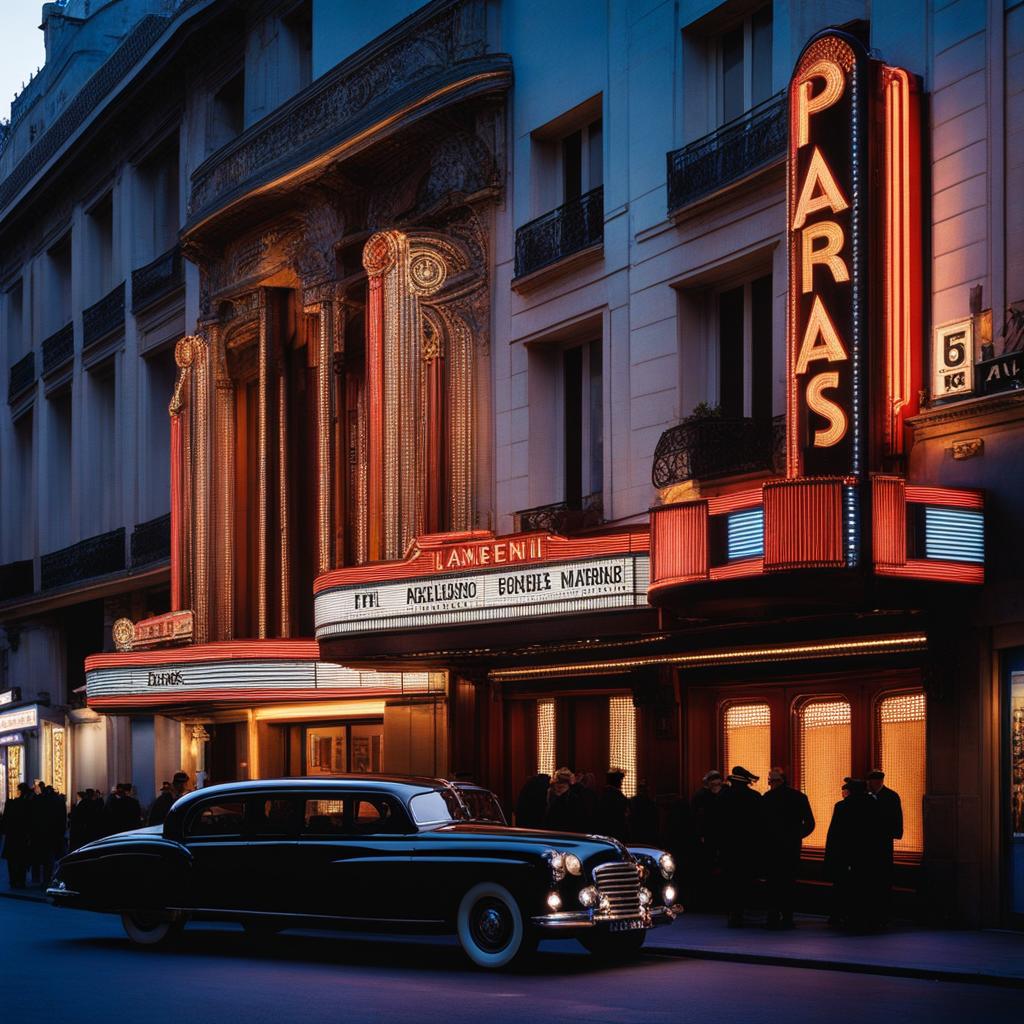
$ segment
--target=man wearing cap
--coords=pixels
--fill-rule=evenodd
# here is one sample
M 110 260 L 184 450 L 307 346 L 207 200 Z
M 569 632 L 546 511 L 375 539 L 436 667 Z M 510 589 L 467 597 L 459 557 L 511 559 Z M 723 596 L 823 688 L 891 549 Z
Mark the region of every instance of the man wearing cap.
M 724 780 L 721 772 L 711 769 L 703 776 L 701 788 L 694 795 L 691 802 L 693 831 L 695 844 L 694 869 L 694 888 L 697 905 L 709 909 L 718 902 L 718 873 L 721 867 L 722 827 L 725 793 Z
M 888 907 L 891 891 L 893 867 L 893 842 L 902 838 L 904 830 L 901 799 L 895 791 L 884 785 L 885 774 L 881 769 L 877 768 L 868 773 L 866 780 L 869 795 L 877 804 L 887 840 L 887 845 L 883 877 L 879 881 L 879 905 L 876 916 L 883 921 L 888 915 Z
M 804 793 L 789 786 L 784 770 L 780 767 L 772 767 L 768 777 L 769 790 L 761 799 L 766 861 L 765 865 L 768 903 L 767 927 L 772 928 L 794 928 L 793 909 L 796 877 L 798 873 L 802 840 L 814 831 L 815 821 L 808 799 Z
M 735 766 L 728 777 L 729 787 L 724 791 L 722 848 L 723 878 L 725 884 L 729 927 L 743 927 L 745 908 L 750 905 L 752 884 L 757 872 L 757 837 L 760 825 L 760 794 L 750 786 L 760 778 L 741 766 Z

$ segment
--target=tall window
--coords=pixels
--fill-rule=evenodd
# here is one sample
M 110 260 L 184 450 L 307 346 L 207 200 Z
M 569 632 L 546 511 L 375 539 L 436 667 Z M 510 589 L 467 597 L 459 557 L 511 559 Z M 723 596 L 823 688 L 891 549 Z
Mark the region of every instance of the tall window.
M 4 477 L 6 481 L 3 491 L 6 509 L 9 513 L 8 522 L 14 524 L 26 524 L 24 529 L 5 529 L 0 540 L 0 549 L 3 553 L 3 561 L 18 561 L 31 556 L 33 547 L 32 531 L 26 525 L 32 522 L 34 413 L 31 407 L 13 423 L 13 461 L 5 467 Z
M 207 153 L 213 152 L 240 134 L 244 128 L 245 108 L 244 103 L 245 93 L 244 72 L 240 71 L 219 88 L 212 98 L 209 114 L 207 136 Z
M 767 703 L 739 703 L 726 706 L 723 718 L 723 736 L 724 770 L 729 773 L 735 766 L 742 766 L 759 777 L 759 782 L 752 787 L 763 793 L 767 788 L 767 778 L 771 765 L 771 733 L 770 708 Z
M 586 496 L 602 494 L 603 488 L 603 398 L 601 341 L 599 339 L 564 351 L 562 357 L 563 380 L 564 440 L 564 499 L 571 508 L 579 508 Z
M 109 292 L 114 284 L 113 253 L 113 202 L 112 193 L 108 193 L 89 210 L 86 219 L 86 237 L 88 250 L 86 256 L 87 292 L 87 302 L 91 303 L 97 301 Z
M 833 805 L 840 799 L 843 779 L 850 775 L 852 758 L 851 705 L 845 700 L 829 698 L 805 702 L 798 711 L 798 725 L 800 764 L 800 785 L 810 802 L 816 823 L 815 830 L 803 841 L 806 848 L 824 848 Z
M 622 790 L 628 798 L 636 795 L 637 785 L 636 716 L 632 696 L 618 696 L 609 698 L 609 761 L 611 766 L 622 769 L 625 773 Z
M 563 202 L 568 202 L 603 184 L 602 120 L 598 119 L 562 138 L 561 143 Z
M 13 364 L 27 352 L 24 340 L 24 316 L 23 283 L 20 278 L 5 294 L 5 307 L 6 349 L 9 366 Z
M 772 33 L 772 9 L 769 4 L 751 15 L 718 37 L 718 100 L 720 123 L 732 121 L 771 95 Z
M 551 775 L 555 772 L 556 742 L 555 738 L 556 722 L 555 701 L 551 698 L 537 701 L 537 772 Z
M 140 216 L 135 219 L 137 264 L 145 264 L 170 249 L 177 242 L 179 227 L 179 147 L 176 135 L 147 158 L 138 168 L 138 182 L 137 199 Z
M 66 388 L 59 393 L 52 395 L 47 403 L 49 415 L 49 454 L 47 470 L 48 481 L 47 506 L 45 518 L 48 527 L 45 533 L 48 550 L 57 550 L 71 543 L 71 490 L 72 398 L 70 388 Z
M 46 292 L 46 300 L 40 312 L 45 334 L 49 335 L 57 331 L 71 320 L 71 283 L 72 265 L 70 232 L 64 236 L 47 251 L 46 270 L 47 287 Z
M 282 77 L 287 76 L 291 88 L 287 90 L 288 94 L 297 92 L 309 85 L 312 77 L 312 0 L 302 0 L 294 4 L 285 14 L 282 19 L 284 49 L 282 65 Z
M 887 696 L 877 704 L 877 731 L 880 765 L 885 774 L 885 785 L 900 795 L 902 806 L 904 827 L 903 838 L 895 842 L 894 849 L 899 852 L 922 853 L 924 844 L 923 825 L 923 800 L 925 792 L 926 738 L 926 700 L 923 692 Z
M 751 417 L 768 419 L 772 414 L 773 371 L 772 366 L 772 275 L 767 274 L 717 293 L 714 313 L 717 319 L 717 357 L 715 364 L 718 387 L 718 405 L 723 416 L 732 418 Z

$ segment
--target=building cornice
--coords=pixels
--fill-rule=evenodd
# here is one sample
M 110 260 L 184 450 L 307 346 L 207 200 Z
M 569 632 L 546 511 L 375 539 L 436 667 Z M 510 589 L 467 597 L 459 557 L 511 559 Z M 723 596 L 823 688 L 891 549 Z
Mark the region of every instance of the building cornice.
M 978 430 L 990 428 L 1024 419 L 1024 391 L 1011 391 L 1005 393 L 979 397 L 946 405 L 935 406 L 906 421 L 912 433 L 915 441 L 944 437 L 967 430 Z

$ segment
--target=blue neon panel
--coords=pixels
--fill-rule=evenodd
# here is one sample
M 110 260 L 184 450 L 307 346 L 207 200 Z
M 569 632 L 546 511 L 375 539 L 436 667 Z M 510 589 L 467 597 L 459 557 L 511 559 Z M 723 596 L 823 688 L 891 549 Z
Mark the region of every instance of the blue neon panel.
M 925 555 L 927 559 L 976 563 L 984 563 L 984 517 L 982 512 L 952 508 L 925 506 Z
M 762 507 L 734 512 L 727 515 L 727 559 L 731 560 L 761 556 L 764 551 L 764 515 Z

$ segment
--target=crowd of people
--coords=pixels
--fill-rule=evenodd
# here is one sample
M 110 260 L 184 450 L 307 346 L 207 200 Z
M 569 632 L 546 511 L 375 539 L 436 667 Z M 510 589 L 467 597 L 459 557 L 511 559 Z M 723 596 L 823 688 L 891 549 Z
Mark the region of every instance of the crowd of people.
M 39 779 L 34 785 L 19 783 L 16 795 L 7 800 L 0 818 L 0 838 L 12 889 L 24 888 L 30 883 L 46 887 L 51 879 L 55 863 L 66 853 L 98 838 L 146 825 L 161 824 L 175 799 L 188 791 L 189 777 L 185 772 L 177 772 L 171 782 L 164 782 L 161 791 L 145 813 L 132 783 L 119 783 L 105 798 L 101 791 L 90 788 L 78 792 L 76 801 L 69 813 L 65 796 Z
M 758 882 L 762 881 L 767 927 L 777 929 L 792 928 L 803 841 L 815 831 L 815 818 L 806 795 L 790 785 L 783 768 L 771 768 L 763 796 L 755 787 L 760 778 L 740 765 L 724 777 L 718 770 L 708 770 L 697 793 L 672 805 L 662 829 L 658 807 L 642 781 L 633 799 L 622 794 L 623 771 L 613 768 L 606 774 L 606 786 L 599 791 L 594 773 L 560 768 L 552 775 L 538 774 L 524 784 L 515 807 L 515 822 L 518 826 L 605 835 L 634 844 L 649 844 L 670 848 L 681 868 L 680 881 L 689 906 L 704 910 L 725 909 L 730 927 L 744 926 L 757 899 Z M 845 778 L 828 827 L 824 855 L 825 873 L 833 885 L 832 924 L 860 932 L 884 927 L 888 917 L 893 865 L 893 843 L 903 835 L 902 807 L 898 794 L 884 785 L 884 773 L 876 768 L 863 779 Z

